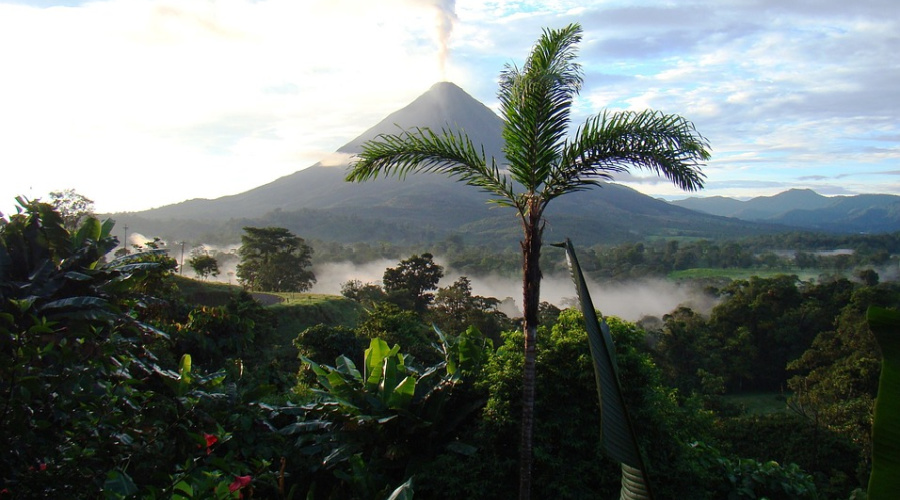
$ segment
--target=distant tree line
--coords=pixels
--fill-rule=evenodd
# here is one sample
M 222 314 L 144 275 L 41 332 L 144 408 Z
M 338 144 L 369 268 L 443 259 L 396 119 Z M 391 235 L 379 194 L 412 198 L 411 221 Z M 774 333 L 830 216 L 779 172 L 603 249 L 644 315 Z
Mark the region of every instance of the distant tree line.
M 592 246 L 580 250 L 580 259 L 584 271 L 594 278 L 620 281 L 648 277 L 664 277 L 674 272 L 698 268 L 727 269 L 751 269 L 791 273 L 807 270 L 849 276 L 866 267 L 885 268 L 889 266 L 900 266 L 900 233 L 869 235 L 836 235 L 794 232 L 735 240 L 664 240 L 630 243 L 612 246 Z M 466 246 L 460 237 L 451 237 L 429 248 L 400 246 L 387 243 L 376 245 L 365 243 L 344 244 L 311 240 L 310 245 L 316 249 L 312 263 L 351 262 L 359 264 L 382 259 L 398 259 L 405 255 L 427 252 L 438 255 L 455 271 L 468 276 L 495 274 L 514 277 L 520 270 L 520 255 L 513 249 L 502 251 L 474 246 Z M 545 272 L 567 273 L 563 256 L 552 248 L 543 254 L 542 266 Z M 830 250 L 845 250 L 836 253 Z

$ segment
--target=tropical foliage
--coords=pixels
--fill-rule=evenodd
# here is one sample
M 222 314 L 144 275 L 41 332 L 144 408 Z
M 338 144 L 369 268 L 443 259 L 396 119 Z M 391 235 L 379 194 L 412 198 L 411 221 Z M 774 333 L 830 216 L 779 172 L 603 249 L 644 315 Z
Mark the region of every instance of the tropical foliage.
M 0 457 L 0 498 L 88 497 L 93 498 L 328 498 L 507 498 L 518 483 L 517 412 L 522 396 L 523 333 L 508 318 L 490 313 L 493 299 L 473 296 L 465 278 L 439 290 L 424 313 L 402 309 L 382 296 L 364 309 L 346 298 L 294 310 L 283 305 L 263 307 L 245 292 L 202 304 L 213 295 L 195 290 L 189 300 L 161 241 L 150 242 L 142 252 L 109 261 L 113 224 L 88 217 L 76 231 L 68 231 L 51 205 L 20 200 L 20 213 L 0 221 L 0 442 L 10 453 Z M 623 402 L 631 412 L 639 449 L 656 495 L 661 498 L 847 498 L 868 481 L 872 406 L 876 394 L 881 352 L 867 328 L 869 305 L 897 306 L 899 288 L 889 280 L 803 282 L 792 277 L 742 281 L 720 288 L 722 303 L 709 315 L 678 308 L 654 332 L 615 318 L 606 318 L 622 385 Z M 558 498 L 617 495 L 621 482 L 618 465 L 604 454 L 595 378 L 585 319 L 581 312 L 546 310 L 537 374 L 534 495 Z M 738 361 L 749 354 L 757 370 L 791 376 L 790 409 L 767 415 L 745 413 L 722 398 L 755 381 Z M 484 321 L 487 313 L 505 329 L 497 350 L 476 330 L 448 320 L 449 333 L 425 325 L 458 317 Z M 766 340 L 789 325 L 816 333 Z M 724 345 L 726 327 L 750 332 Z M 778 351 L 757 357 L 755 346 L 778 346 Z M 775 365 L 800 352 L 784 373 Z M 690 356 L 696 349 L 721 356 Z M 304 368 L 298 372 L 297 350 L 304 358 Z M 196 280 L 192 287 L 212 288 Z
M 227 489 L 232 473 L 249 471 L 233 458 L 214 465 L 197 452 L 229 439 L 228 433 L 207 416 L 217 406 L 215 392 L 224 379 L 224 373 L 206 374 L 193 367 L 188 354 L 175 361 L 167 347 L 172 337 L 151 325 L 159 298 L 153 295 L 172 268 L 155 256 L 155 251 L 145 260 L 132 256 L 106 263 L 102 259 L 117 243 L 111 235 L 112 222 L 88 217 L 74 234 L 67 231 L 59 214 L 48 204 L 18 200 L 23 210 L 0 225 L 0 382 L 0 441 L 7 452 L 0 461 L 4 490 L 16 498 L 91 497 L 121 498 L 144 490 L 149 495 L 170 495 L 174 488 Z M 194 482 L 204 470 L 220 480 L 205 480 L 205 486 Z M 204 432 L 217 436 L 215 442 L 203 439 Z
M 346 356 L 337 357 L 334 367 L 320 364 L 304 357 L 318 379 L 317 399 L 303 407 L 302 417 L 296 422 L 282 429 L 281 433 L 297 437 L 296 444 L 302 454 L 317 457 L 317 463 L 308 498 L 384 498 L 396 487 L 411 491 L 413 475 L 437 453 L 445 450 L 465 454 L 472 452 L 474 445 L 457 439 L 456 427 L 481 405 L 478 401 L 459 401 L 453 390 L 466 379 L 477 375 L 486 360 L 485 343 L 474 330 L 458 338 L 447 337 L 438 330 L 443 361 L 427 368 L 418 368 L 408 356 L 401 355 L 399 344 L 391 347 L 382 339 L 373 338 L 365 352 L 361 370 Z

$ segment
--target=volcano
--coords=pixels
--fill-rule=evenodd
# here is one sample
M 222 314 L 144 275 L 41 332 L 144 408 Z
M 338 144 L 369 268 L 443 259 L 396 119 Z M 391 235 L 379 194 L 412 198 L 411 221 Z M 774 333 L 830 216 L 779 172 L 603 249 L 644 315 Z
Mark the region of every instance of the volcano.
M 173 238 L 192 238 L 200 227 L 207 229 L 227 222 L 232 229 L 241 225 L 276 225 L 290 229 L 303 237 L 342 242 L 357 241 L 425 242 L 444 239 L 452 235 L 473 243 L 518 239 L 520 229 L 513 210 L 487 203 L 488 194 L 439 174 L 411 174 L 402 182 L 395 178 L 382 178 L 359 184 L 344 181 L 352 156 L 360 151 L 363 143 L 382 134 L 427 127 L 435 131 L 463 132 L 491 158 L 503 159 L 502 118 L 452 82 L 438 83 L 405 107 L 393 113 L 337 150 L 337 156 L 346 160 L 334 166 L 325 166 L 322 162 L 242 193 L 215 199 L 195 199 L 142 212 L 114 216 L 132 227 L 149 226 L 150 234 L 169 235 Z M 615 183 L 605 183 L 600 187 L 562 197 L 551 203 L 546 214 L 547 222 L 546 241 L 568 237 L 583 244 L 615 243 L 653 236 L 716 236 L 771 232 L 765 226 L 697 212 L 661 201 Z

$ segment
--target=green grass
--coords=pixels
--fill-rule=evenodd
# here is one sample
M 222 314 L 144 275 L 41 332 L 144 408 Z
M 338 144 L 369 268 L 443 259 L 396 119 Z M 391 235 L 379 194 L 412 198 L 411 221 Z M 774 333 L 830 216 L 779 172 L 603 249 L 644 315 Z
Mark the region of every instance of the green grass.
M 176 285 L 188 303 L 209 306 L 219 306 L 227 304 L 230 297 L 240 292 L 241 287 L 224 283 L 197 280 L 178 275 L 174 275 Z
M 311 294 L 294 294 L 294 297 L 285 297 L 285 301 L 268 307 L 279 318 L 279 330 L 286 329 L 293 331 L 294 337 L 306 328 L 319 324 L 335 326 L 355 327 L 362 310 L 360 304 L 340 296 Z M 292 294 L 277 294 L 283 296 Z
M 271 294 L 282 298 L 284 300 L 278 305 L 300 305 L 307 306 L 324 304 L 336 301 L 343 301 L 348 300 L 343 297 L 336 295 L 320 294 L 298 293 L 273 293 Z
M 789 411 L 786 400 L 789 395 L 778 392 L 770 392 L 768 393 L 746 393 L 727 395 L 723 396 L 723 399 L 728 402 L 744 409 L 746 413 L 753 415 L 762 415 L 785 412 Z
M 252 293 L 277 316 L 279 323 L 279 331 L 284 330 L 284 336 L 292 335 L 291 340 L 304 329 L 321 323 L 334 326 L 355 327 L 361 312 L 361 305 L 343 297 L 335 295 L 300 293 Z M 191 279 L 175 275 L 175 282 L 187 302 L 193 304 L 211 306 L 226 305 L 230 297 L 241 291 L 241 286 Z
M 765 278 L 788 274 L 793 274 L 797 275 L 799 279 L 805 281 L 817 278 L 820 274 L 819 270 L 779 269 L 730 268 L 725 269 L 719 268 L 696 268 L 676 271 L 669 274 L 668 278 L 672 280 L 699 279 L 720 278 L 737 279 L 741 279 L 745 280 L 755 276 Z
M 296 293 L 280 293 L 275 295 L 284 298 L 284 301 L 267 307 L 276 317 L 277 325 L 271 336 L 260 340 L 264 342 L 265 356 L 288 373 L 296 373 L 300 367 L 297 350 L 293 343 L 300 333 L 312 326 L 320 324 L 335 326 L 355 327 L 362 311 L 362 305 L 340 296 Z

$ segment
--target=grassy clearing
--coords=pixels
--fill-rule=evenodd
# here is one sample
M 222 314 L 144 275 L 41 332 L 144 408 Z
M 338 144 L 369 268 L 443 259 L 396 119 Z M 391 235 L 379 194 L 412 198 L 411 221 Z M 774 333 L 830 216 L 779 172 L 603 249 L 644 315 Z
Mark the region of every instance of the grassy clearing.
M 174 275 L 174 280 L 176 285 L 188 303 L 207 306 L 219 306 L 227 304 L 230 297 L 240 292 L 241 287 L 224 283 L 198 280 L 185 277 L 178 275 Z
M 315 305 L 338 301 L 346 300 L 344 297 L 335 295 L 321 294 L 297 293 L 273 293 L 272 295 L 280 296 L 283 300 L 279 305 L 302 305 L 306 306 Z
M 296 359 L 297 354 L 293 342 L 302 331 L 312 326 L 322 324 L 355 328 L 363 309 L 359 304 L 341 296 L 303 293 L 253 293 L 254 297 L 276 316 L 277 326 L 271 337 L 256 339 L 261 343 L 259 352 L 264 352 L 262 358 L 275 360 L 294 372 L 299 363 Z M 227 304 L 229 299 L 241 291 L 242 287 L 228 284 L 192 279 L 175 275 L 175 282 L 188 304 L 211 306 L 221 306 Z
M 723 399 L 730 403 L 743 408 L 746 413 L 753 415 L 761 415 L 786 412 L 788 411 L 787 402 L 788 394 L 777 392 L 769 392 L 767 393 L 749 393 L 735 394 L 723 396 Z
M 319 324 L 324 324 L 332 326 L 344 326 L 350 328 L 355 327 L 362 311 L 361 306 L 355 302 L 340 296 L 311 294 L 294 294 L 294 297 L 285 297 L 283 302 L 270 306 L 270 310 L 279 318 L 279 330 L 285 328 L 294 331 L 294 337 L 306 328 Z M 277 294 L 283 296 L 292 294 Z

